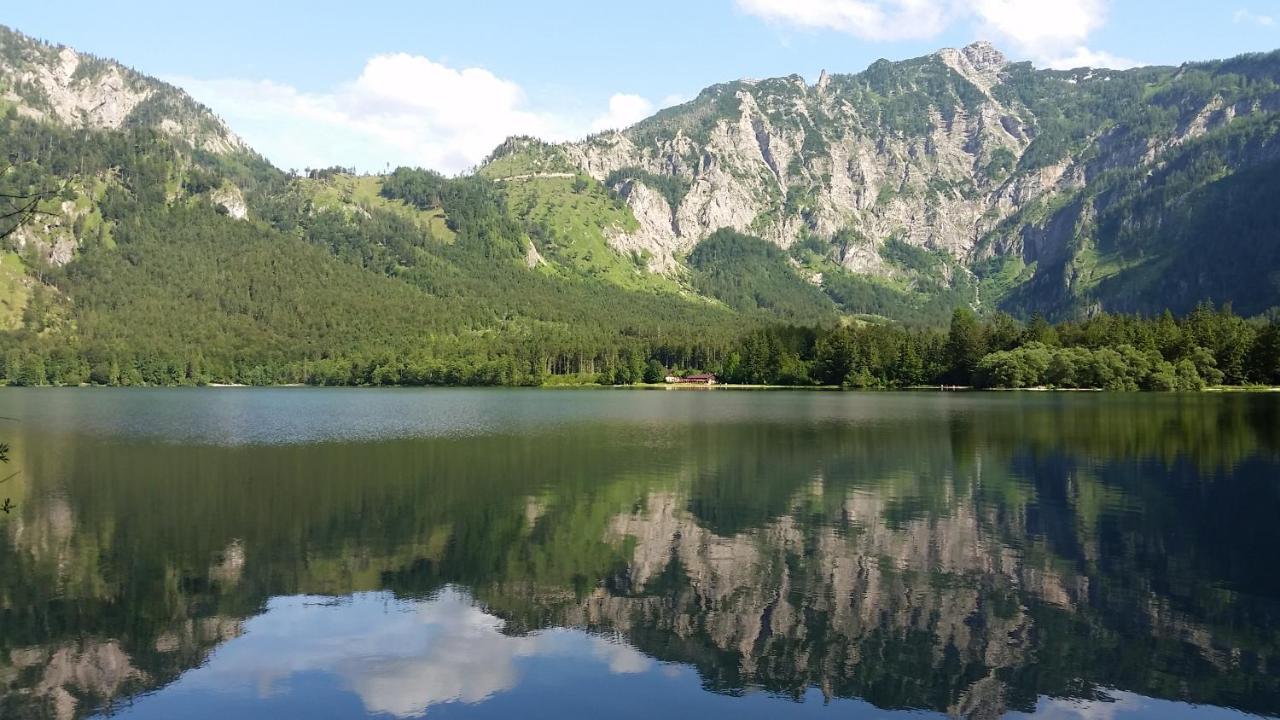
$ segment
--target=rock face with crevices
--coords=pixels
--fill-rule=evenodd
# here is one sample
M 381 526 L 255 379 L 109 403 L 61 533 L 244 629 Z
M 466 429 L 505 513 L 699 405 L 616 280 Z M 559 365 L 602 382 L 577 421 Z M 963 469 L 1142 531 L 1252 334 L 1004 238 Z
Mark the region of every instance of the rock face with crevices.
M 692 102 L 665 111 L 625 131 L 599 136 L 565 149 L 582 170 L 602 180 L 629 169 L 685 180 L 689 189 L 673 209 L 639 177 L 620 186 L 642 227 L 618 244 L 648 249 L 666 270 L 670 257 L 685 251 L 720 227 L 753 233 L 786 247 L 810 232 L 829 238 L 845 228 L 856 230 L 872 247 L 892 236 L 964 257 L 973 251 L 979 237 L 1016 207 L 1011 197 L 1037 195 L 1072 181 L 1065 173 L 1026 177 L 1006 185 L 1005 178 L 985 170 L 992 157 L 1002 150 L 1020 156 L 1030 142 L 1028 109 L 993 96 L 1007 64 L 1001 53 L 984 43 L 900 64 L 877 64 L 901 76 L 904 87 L 877 88 L 876 68 L 858 76 L 824 75 L 813 87 L 797 76 L 761 81 L 742 81 L 711 87 Z M 903 129 L 868 99 L 929 91 Z M 843 249 L 839 260 L 852 270 L 874 272 L 883 265 L 878 255 L 855 247 Z
M 880 315 L 911 322 L 937 322 L 958 305 L 1066 320 L 1098 312 L 1187 313 L 1202 301 L 1230 302 L 1241 315 L 1258 315 L 1280 305 L 1280 209 L 1280 52 L 1174 67 L 1048 71 L 1009 61 L 987 42 L 898 62 L 878 61 L 858 74 L 823 73 L 813 84 L 798 76 L 723 83 L 624 130 L 561 145 L 516 137 L 498 147 L 479 172 L 508 195 L 533 184 L 591 176 L 614 193 L 607 201 L 557 208 L 559 227 L 514 205 L 511 213 L 536 245 L 521 253 L 528 269 L 564 265 L 565 272 L 635 286 L 698 294 L 700 269 L 687 262 L 696 246 L 722 228 L 759 237 L 791 251 L 790 265 L 829 315 Z M 285 175 L 254 153 L 211 112 L 180 90 L 120 65 L 0 27 L 0 112 L 16 124 L 51 126 L 65 148 L 78 136 L 95 148 L 150 139 L 169 145 L 171 153 L 146 169 L 146 206 L 206 202 L 234 219 L 249 220 L 255 209 L 298 199 L 272 196 Z M 109 191 L 129 185 L 117 166 L 42 168 L 59 196 L 8 244 L 31 268 L 66 265 L 87 240 L 113 246 Z M 579 247 L 559 255 L 543 241 L 548 231 Z
M 1227 62 L 1119 71 L 1101 70 L 1047 71 L 1008 61 L 992 44 L 981 42 L 902 62 L 879 61 L 857 75 L 823 73 L 812 86 L 799 76 L 730 82 L 708 88 L 690 102 L 664 110 L 630 128 L 547 150 L 581 171 L 612 185 L 632 209 L 640 228 L 610 238 L 615 250 L 648 253 L 653 272 L 678 273 L 682 258 L 700 241 L 723 227 L 758 236 L 785 248 L 812 236 L 827 244 L 827 256 L 850 272 L 891 277 L 898 272 L 882 251 L 891 238 L 944 255 L 982 275 L 1013 263 L 1027 272 L 990 301 L 1010 303 L 1011 309 L 1061 311 L 1095 302 L 1116 310 L 1168 304 L 1153 285 L 1137 293 L 1121 293 L 1107 284 L 1117 269 L 1145 285 L 1151 257 L 1174 264 L 1187 276 L 1185 298 L 1176 296 L 1174 306 L 1241 286 L 1198 274 L 1188 246 L 1168 239 L 1177 232 L 1172 206 L 1161 205 L 1159 217 L 1138 219 L 1153 197 L 1168 199 L 1163 184 L 1182 181 L 1160 175 L 1185 163 L 1208 142 L 1243 134 L 1256 151 L 1216 157 L 1228 176 L 1275 160 L 1275 128 L 1249 127 L 1274 118 L 1280 99 L 1280 65 L 1274 56 L 1250 56 Z M 1196 174 L 1189 189 L 1208 188 L 1220 175 Z M 1141 232 L 1126 234 L 1130 220 L 1142 225 Z M 1266 280 L 1250 276 L 1244 284 L 1252 287 Z
M 194 148 L 218 155 L 248 151 L 247 145 L 210 111 L 173 86 L 142 75 L 118 63 L 78 52 L 68 47 L 47 44 L 0 26 L 0 100 L 13 105 L 20 114 L 77 128 L 116 130 L 128 127 L 147 127 L 184 141 Z

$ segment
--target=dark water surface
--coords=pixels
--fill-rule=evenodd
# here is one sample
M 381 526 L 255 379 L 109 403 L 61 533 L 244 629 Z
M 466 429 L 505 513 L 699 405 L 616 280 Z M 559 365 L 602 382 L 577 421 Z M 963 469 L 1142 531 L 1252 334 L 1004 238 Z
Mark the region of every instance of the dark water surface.
M 0 520 L 0 717 L 246 718 L 499 717 L 719 718 L 836 717 L 1231 718 L 1280 715 L 1280 396 L 467 390 L 3 390 L 0 437 L 13 447 L 0 492 L 17 506 Z

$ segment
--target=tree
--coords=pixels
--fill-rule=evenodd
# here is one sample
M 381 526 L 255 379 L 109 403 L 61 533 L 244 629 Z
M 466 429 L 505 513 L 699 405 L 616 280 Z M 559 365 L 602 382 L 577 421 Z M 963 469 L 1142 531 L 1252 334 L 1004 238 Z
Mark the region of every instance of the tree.
M 966 307 L 961 307 L 954 310 L 945 348 L 945 353 L 949 368 L 947 379 L 950 383 L 958 385 L 969 385 L 973 383 L 978 364 L 986 353 L 986 341 L 983 330 L 972 310 Z
M 643 381 L 648 384 L 654 384 L 663 382 L 665 375 L 665 369 L 661 363 L 656 359 L 650 359 L 647 364 L 643 376 Z
M 46 192 L 0 192 L 0 239 L 5 239 L 38 214 L 40 201 L 52 195 L 51 191 Z M 9 447 L 7 443 L 0 443 L 0 464 L 7 464 L 9 460 Z M 0 504 L 0 508 L 5 514 L 9 514 L 13 508 L 11 498 L 5 497 Z M 0 167 L 0 180 L 8 174 L 10 166 Z M 6 358 L 6 364 L 17 363 L 16 359 Z M 17 373 L 8 374 L 11 383 Z M 6 482 L 13 477 L 11 475 L 3 479 L 0 483 Z
M 1249 377 L 1254 382 L 1271 385 L 1280 384 L 1280 323 L 1272 322 L 1258 332 L 1253 347 L 1248 356 Z
M 837 330 L 818 343 L 816 372 L 818 381 L 828 385 L 837 385 L 843 383 L 853 370 L 852 361 L 852 349 L 848 330 Z
M 1023 334 L 1024 342 L 1038 342 L 1050 347 L 1059 345 L 1059 338 L 1056 330 L 1044 317 L 1038 310 L 1031 317 Z
M 1024 330 L 1013 317 L 1003 312 L 997 312 L 988 322 L 988 329 L 987 333 L 988 339 L 987 345 L 990 350 L 1011 350 L 1023 344 Z
M 909 336 L 903 344 L 898 358 L 897 375 L 898 384 L 904 387 L 910 387 L 923 384 L 927 378 L 924 363 L 924 359 L 915 339 Z

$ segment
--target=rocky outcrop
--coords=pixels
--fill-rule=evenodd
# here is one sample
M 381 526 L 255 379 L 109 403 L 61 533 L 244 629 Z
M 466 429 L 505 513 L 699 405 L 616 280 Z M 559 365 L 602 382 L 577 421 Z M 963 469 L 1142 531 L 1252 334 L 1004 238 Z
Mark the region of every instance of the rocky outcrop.
M 1124 123 L 1097 118 L 1092 134 L 1062 147 L 1059 159 L 1043 148 L 1027 163 L 1028 152 L 1057 120 L 1041 118 L 1038 98 L 1083 93 L 1087 103 L 1106 103 L 1102 87 L 1116 75 L 1111 71 L 1049 72 L 1011 63 L 990 43 L 981 42 L 904 62 L 880 61 L 856 76 L 823 73 L 811 87 L 798 76 L 714 85 L 689 103 L 666 110 L 630 128 L 553 148 L 555 159 L 614 186 L 635 214 L 639 229 L 609 238 L 619 252 L 647 254 L 653 272 L 679 273 L 681 259 L 699 241 L 722 227 L 756 235 L 785 247 L 810 235 L 833 241 L 827 256 L 853 272 L 885 275 L 901 272 L 883 259 L 881 249 L 890 238 L 951 255 L 960 265 L 1020 254 L 1027 265 L 1061 263 L 1078 249 L 1083 228 L 1072 218 L 1041 212 L 1042 207 L 1059 208 L 1109 171 L 1159 164 L 1168 151 L 1267 107 L 1267 98 L 1229 101 L 1222 94 L 1169 106 L 1177 127 L 1135 130 Z M 1182 76 L 1170 68 L 1165 73 L 1171 83 Z M 686 189 L 673 195 L 667 179 Z
M 137 106 L 153 94 L 149 88 L 137 86 L 124 76 L 120 68 L 112 65 L 105 65 L 94 79 L 77 76 L 81 63 L 81 57 L 71 48 L 63 48 L 57 52 L 54 64 L 34 64 L 22 69 L 15 68 L 11 71 L 16 85 L 28 84 L 43 94 L 43 108 L 25 104 L 21 105 L 20 112 L 36 117 L 52 119 L 68 125 L 107 129 L 119 129 Z M 23 98 L 11 90 L 5 98 L 19 103 Z
M 35 215 L 30 222 L 15 229 L 9 241 L 15 250 L 28 256 L 37 263 L 57 267 L 65 265 L 71 261 L 80 243 L 80 238 L 77 229 L 82 219 L 91 214 L 89 203 L 79 204 L 75 201 L 69 200 L 58 203 L 56 212 L 42 212 Z
M 528 242 L 527 245 L 524 260 L 526 267 L 532 269 L 547 263 L 533 242 Z
M 660 193 L 639 182 L 629 180 L 619 188 L 620 194 L 629 205 L 639 225 L 639 230 L 627 232 L 611 228 L 606 230 L 606 238 L 610 247 L 622 254 L 649 253 L 648 267 L 651 271 L 669 274 L 679 269 L 678 256 L 692 249 L 693 239 L 681 235 L 671 206 Z
M 246 220 L 248 213 L 248 207 L 242 191 L 233 185 L 227 184 L 212 191 L 209 197 L 215 206 L 232 218 L 238 220 Z
M 78 52 L 70 48 L 46 44 L 0 26 L 0 98 L 14 104 L 20 114 L 73 127 L 112 130 L 133 126 L 151 127 L 186 142 L 195 148 L 216 154 L 248 152 L 248 146 L 208 110 L 174 87 L 142 75 L 117 63 Z

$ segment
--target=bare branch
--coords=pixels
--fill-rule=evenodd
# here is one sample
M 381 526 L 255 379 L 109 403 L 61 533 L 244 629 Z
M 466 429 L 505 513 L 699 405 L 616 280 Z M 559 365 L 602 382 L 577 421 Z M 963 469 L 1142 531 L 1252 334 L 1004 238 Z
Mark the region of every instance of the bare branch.
M 41 202 L 56 195 L 60 190 L 42 190 L 25 194 L 13 193 L 0 193 L 0 199 L 9 201 L 10 207 L 4 211 L 0 211 L 0 222 L 12 221 L 11 226 L 7 227 L 0 227 L 0 240 L 6 238 L 14 233 L 21 227 L 38 215 L 48 216 L 53 214 L 39 209 Z M 0 171 L 0 178 L 8 174 L 13 165 L 5 165 Z

